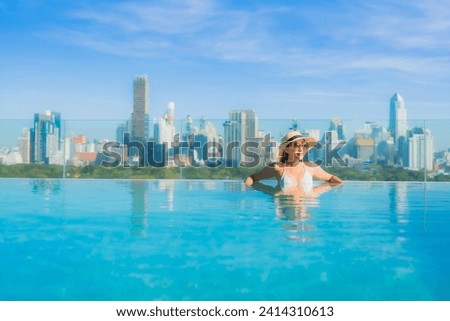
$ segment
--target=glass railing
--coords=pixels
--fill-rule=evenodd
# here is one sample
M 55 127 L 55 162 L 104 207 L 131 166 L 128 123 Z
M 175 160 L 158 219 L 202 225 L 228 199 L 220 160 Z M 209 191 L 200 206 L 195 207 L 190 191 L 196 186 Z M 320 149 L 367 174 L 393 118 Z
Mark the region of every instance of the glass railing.
M 351 120 L 347 119 L 323 120 L 259 120 L 199 119 L 147 121 L 146 128 L 135 129 L 129 120 L 61 120 L 48 118 L 40 120 L 0 120 L 0 177 L 131 178 L 240 178 L 263 166 L 278 161 L 280 140 L 289 130 L 296 130 L 315 139 L 318 143 L 309 150 L 305 160 L 321 166 L 347 180 L 382 180 L 449 181 L 450 163 L 450 120 L 409 120 L 390 132 L 389 120 Z M 136 135 L 139 131 L 146 134 Z

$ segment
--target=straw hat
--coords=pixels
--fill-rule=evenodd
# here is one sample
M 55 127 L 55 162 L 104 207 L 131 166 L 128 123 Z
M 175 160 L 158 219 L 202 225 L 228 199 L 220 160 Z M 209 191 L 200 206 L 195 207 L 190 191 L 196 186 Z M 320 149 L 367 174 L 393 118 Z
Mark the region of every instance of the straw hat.
M 290 143 L 301 140 L 305 141 L 308 145 L 308 150 L 317 144 L 317 142 L 314 138 L 310 137 L 302 136 L 300 132 L 296 131 L 289 131 L 281 140 L 280 148 L 279 146 L 280 151 L 285 149 Z

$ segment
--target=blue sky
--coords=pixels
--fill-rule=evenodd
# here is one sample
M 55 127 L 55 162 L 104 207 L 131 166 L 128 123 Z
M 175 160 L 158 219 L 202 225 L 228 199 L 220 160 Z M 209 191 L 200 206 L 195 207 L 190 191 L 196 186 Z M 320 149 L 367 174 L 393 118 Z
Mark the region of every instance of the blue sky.
M 450 86 L 450 3 L 446 1 L 217 1 L 210 0 L 164 1 L 20 1 L 0 1 L 0 63 L 0 119 L 30 119 L 34 113 L 49 109 L 61 112 L 65 119 L 127 119 L 132 109 L 132 82 L 136 75 L 148 74 L 150 82 L 150 117 L 160 117 L 171 99 L 176 105 L 176 116 L 179 120 L 189 114 L 196 118 L 226 119 L 230 109 L 255 109 L 260 119 L 329 119 L 337 115 L 344 119 L 388 119 L 389 98 L 397 91 L 404 97 L 410 119 L 436 119 L 449 118 Z

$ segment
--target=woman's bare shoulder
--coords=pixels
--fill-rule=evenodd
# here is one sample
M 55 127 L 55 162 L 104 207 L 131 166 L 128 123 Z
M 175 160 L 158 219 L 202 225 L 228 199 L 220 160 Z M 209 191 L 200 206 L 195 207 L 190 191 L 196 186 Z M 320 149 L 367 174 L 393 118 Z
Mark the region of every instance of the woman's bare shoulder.
M 315 163 L 313 162 L 304 162 L 304 166 L 308 168 L 308 170 L 312 173 L 316 172 L 318 169 L 320 172 L 321 167 Z
M 314 162 L 310 161 L 306 161 L 308 162 L 304 162 L 304 165 L 308 167 L 313 168 L 320 167 L 319 165 Z

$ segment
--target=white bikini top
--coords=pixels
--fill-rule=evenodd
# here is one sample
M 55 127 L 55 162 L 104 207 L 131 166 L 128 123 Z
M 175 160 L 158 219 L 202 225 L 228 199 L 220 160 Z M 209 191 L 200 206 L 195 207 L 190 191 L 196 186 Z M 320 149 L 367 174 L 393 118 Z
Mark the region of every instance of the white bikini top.
M 284 169 L 279 181 L 279 184 L 282 190 L 285 191 L 293 187 L 302 187 L 304 191 L 304 192 L 308 192 L 312 190 L 313 186 L 313 177 L 311 173 L 305 168 L 304 176 L 303 177 L 301 181 L 301 184 L 298 184 L 298 181 L 294 178 L 293 178 L 286 174 L 285 170 Z

